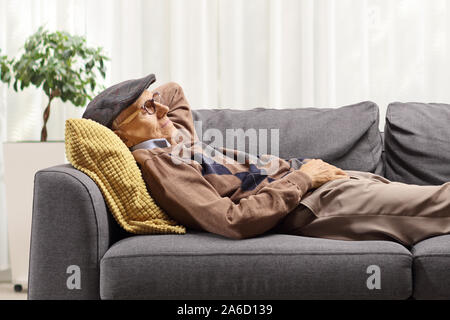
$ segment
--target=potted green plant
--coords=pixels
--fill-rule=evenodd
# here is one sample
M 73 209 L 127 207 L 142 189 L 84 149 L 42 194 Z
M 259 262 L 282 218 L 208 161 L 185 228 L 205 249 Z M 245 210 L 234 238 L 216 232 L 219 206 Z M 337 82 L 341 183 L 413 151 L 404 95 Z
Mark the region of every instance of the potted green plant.
M 66 32 L 58 31 L 50 33 L 41 26 L 37 32 L 30 36 L 26 41 L 23 47 L 24 51 L 18 59 L 10 59 L 6 56 L 0 57 L 1 69 L 0 80 L 9 84 L 13 81 L 13 87 L 16 92 L 32 85 L 43 90 L 48 98 L 48 104 L 43 115 L 43 126 L 41 132 L 41 142 L 47 141 L 47 130 L 46 126 L 50 113 L 51 104 L 54 99 L 59 98 L 64 102 L 70 101 L 75 106 L 85 106 L 88 100 L 91 100 L 98 85 L 96 80 L 100 76 L 105 78 L 106 71 L 105 61 L 110 59 L 104 55 L 101 47 L 97 48 L 87 47 L 85 37 L 70 34 Z
M 87 46 L 85 38 L 60 31 L 52 32 L 47 31 L 41 26 L 37 32 L 30 36 L 25 42 L 21 55 L 17 58 L 10 58 L 0 53 L 0 80 L 12 87 L 17 92 L 31 85 L 44 91 L 48 99 L 48 103 L 43 114 L 43 126 L 41 132 L 40 142 L 4 142 L 4 174 L 6 190 L 6 207 L 7 211 L 11 269 L 12 280 L 18 290 L 27 284 L 29 247 L 30 236 L 34 173 L 38 170 L 67 162 L 65 155 L 65 146 L 64 141 L 47 143 L 47 122 L 49 118 L 52 102 L 58 99 L 82 107 L 96 94 L 93 92 L 104 87 L 99 85 L 97 79 L 105 77 L 106 70 L 105 61 L 109 60 L 104 54 L 101 48 L 92 48 Z

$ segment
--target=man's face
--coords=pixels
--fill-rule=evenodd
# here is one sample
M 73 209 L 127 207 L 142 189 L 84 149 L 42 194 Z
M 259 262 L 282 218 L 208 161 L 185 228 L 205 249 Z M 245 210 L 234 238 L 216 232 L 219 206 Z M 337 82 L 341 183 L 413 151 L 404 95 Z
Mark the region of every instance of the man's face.
M 155 101 L 155 112 L 151 115 L 142 107 L 147 101 L 152 99 L 153 93 L 147 90 L 145 90 L 139 98 L 131 105 L 120 113 L 114 121 L 112 129 L 125 143 L 129 147 L 133 146 L 149 139 L 166 138 L 171 144 L 175 144 L 174 138 L 177 130 L 167 116 L 169 109 L 168 107 Z

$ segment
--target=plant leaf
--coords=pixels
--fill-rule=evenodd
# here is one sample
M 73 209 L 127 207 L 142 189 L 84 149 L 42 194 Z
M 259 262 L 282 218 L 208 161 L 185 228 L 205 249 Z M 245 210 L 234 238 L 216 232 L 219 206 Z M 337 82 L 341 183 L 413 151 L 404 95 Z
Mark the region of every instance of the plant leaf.
M 6 56 L 0 56 L 0 81 L 8 83 L 13 80 L 13 87 L 15 91 L 22 90 L 31 84 L 42 89 L 49 97 L 54 90 L 59 90 L 61 100 L 71 102 L 78 107 L 86 104 L 87 99 L 92 99 L 91 95 L 98 86 L 97 79 L 106 77 L 106 70 L 105 61 L 111 60 L 104 53 L 102 47 L 91 47 L 87 46 L 85 37 L 71 34 L 63 31 L 50 32 L 41 25 L 35 33 L 26 39 L 23 46 L 24 52 L 16 59 L 9 60 Z

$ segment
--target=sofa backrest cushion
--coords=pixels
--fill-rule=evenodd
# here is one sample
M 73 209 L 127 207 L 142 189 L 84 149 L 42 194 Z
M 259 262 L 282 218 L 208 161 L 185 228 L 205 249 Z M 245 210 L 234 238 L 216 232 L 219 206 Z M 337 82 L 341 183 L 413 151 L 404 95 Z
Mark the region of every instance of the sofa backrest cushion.
M 405 103 L 395 102 L 388 106 L 386 118 L 385 135 L 386 178 L 395 181 L 413 184 L 426 185 L 438 185 L 450 181 L 450 105 L 434 103 Z
M 198 109 L 192 111 L 197 133 L 200 139 L 206 143 L 215 144 L 218 137 L 211 133 L 211 129 L 215 129 L 221 132 L 223 139 L 222 147 L 230 147 L 230 140 L 227 136 L 227 130 L 231 132 L 236 129 L 241 129 L 250 136 L 249 129 L 259 138 L 257 143 L 250 138 L 245 138 L 245 143 L 239 144 L 235 138 L 233 148 L 253 154 L 272 154 L 284 159 L 297 158 L 318 158 L 344 169 L 349 170 L 358 170 L 383 174 L 383 164 L 381 160 L 382 146 L 381 135 L 379 131 L 379 108 L 374 102 L 362 102 L 357 104 L 336 108 L 302 108 L 274 109 L 258 108 L 247 110 L 219 109 Z M 279 149 L 271 147 L 273 142 L 279 142 Z M 263 140 L 265 135 L 267 139 L 267 143 Z M 277 138 L 276 129 L 279 133 Z

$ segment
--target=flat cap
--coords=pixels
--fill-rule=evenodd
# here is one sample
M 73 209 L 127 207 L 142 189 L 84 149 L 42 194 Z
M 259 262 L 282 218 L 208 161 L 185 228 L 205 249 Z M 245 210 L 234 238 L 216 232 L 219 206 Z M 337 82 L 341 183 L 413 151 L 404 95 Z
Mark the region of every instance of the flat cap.
M 82 117 L 83 118 L 93 120 L 109 128 L 111 128 L 114 119 L 125 109 L 137 100 L 140 96 L 150 85 L 156 81 L 155 74 L 151 74 L 143 78 L 131 80 L 128 80 L 112 86 L 108 88 L 95 97 L 88 105 Z

